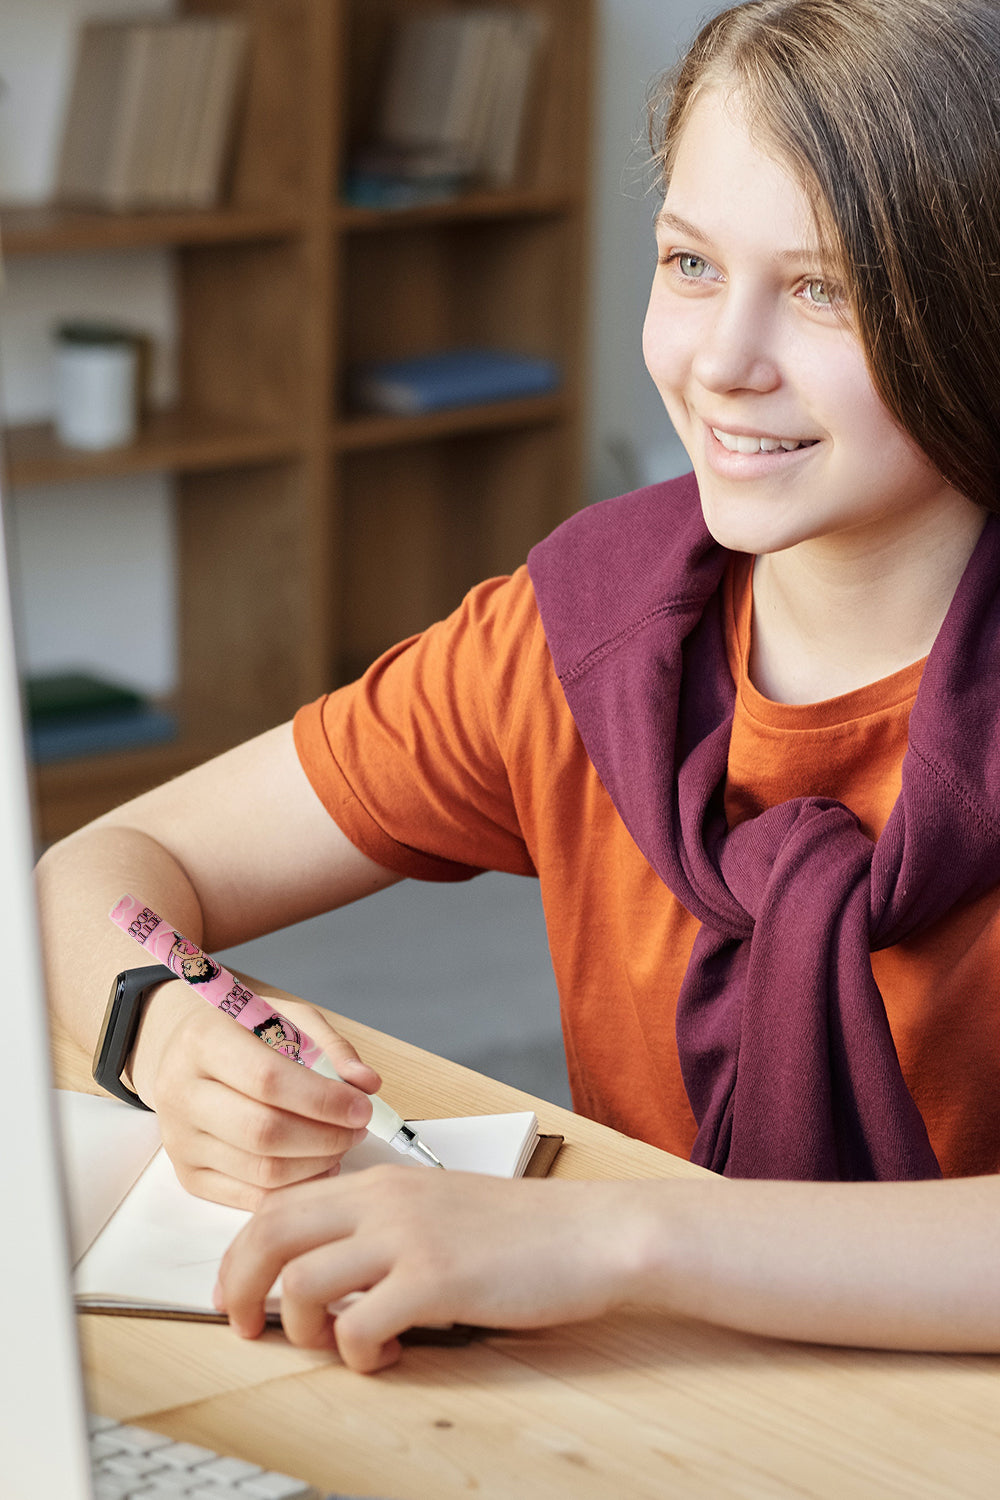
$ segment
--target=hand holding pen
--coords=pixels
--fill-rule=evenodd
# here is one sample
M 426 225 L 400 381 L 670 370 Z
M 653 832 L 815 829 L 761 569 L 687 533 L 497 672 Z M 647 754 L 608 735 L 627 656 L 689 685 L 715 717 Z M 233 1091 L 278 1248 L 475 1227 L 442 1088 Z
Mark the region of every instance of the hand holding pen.
M 321 1047 L 268 1002 L 237 980 L 235 976 L 133 896 L 125 895 L 109 914 L 112 921 L 216 1008 L 283 1055 L 325 1077 L 344 1082 Z M 420 1140 L 417 1134 L 379 1095 L 370 1096 L 372 1114 L 366 1129 L 389 1143 L 396 1150 L 430 1166 L 443 1166 Z

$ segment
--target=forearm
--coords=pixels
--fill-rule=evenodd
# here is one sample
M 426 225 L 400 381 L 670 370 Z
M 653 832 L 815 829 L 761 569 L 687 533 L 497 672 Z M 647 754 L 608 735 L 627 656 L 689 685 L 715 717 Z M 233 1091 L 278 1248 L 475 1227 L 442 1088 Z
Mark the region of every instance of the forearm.
M 633 1208 L 638 1210 L 637 1255 L 629 1297 L 746 1331 L 797 1340 L 874 1347 L 962 1351 L 1000 1351 L 1000 1178 L 977 1178 L 906 1184 L 829 1184 L 750 1182 L 691 1182 L 634 1186 Z
M 398 878 L 353 847 L 322 807 L 298 763 L 290 725 L 282 725 L 114 811 L 48 851 L 40 862 L 38 876 L 44 943 L 53 1005 L 68 1030 L 85 1046 L 93 1045 L 114 974 L 144 961 L 137 947 L 107 920 L 111 907 L 126 891 L 145 901 L 186 936 L 211 950 L 225 948 L 340 905 L 384 887 Z
M 195 941 L 202 941 L 203 923 L 199 898 L 181 863 L 151 835 L 128 826 L 98 824 L 52 848 L 40 860 L 37 872 L 38 899 L 50 1003 L 64 1028 L 88 1051 L 94 1047 L 114 974 L 148 961 L 133 941 L 110 922 L 108 913 L 124 892 L 135 893 Z

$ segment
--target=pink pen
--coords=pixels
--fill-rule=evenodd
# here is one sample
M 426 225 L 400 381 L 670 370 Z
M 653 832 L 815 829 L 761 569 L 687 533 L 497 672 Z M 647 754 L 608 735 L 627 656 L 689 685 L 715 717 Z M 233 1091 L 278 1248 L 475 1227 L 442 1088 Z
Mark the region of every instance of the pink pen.
M 124 895 L 109 914 L 112 921 L 220 1011 L 227 1014 L 282 1055 L 326 1077 L 343 1081 L 320 1046 L 249 988 L 238 981 L 235 976 L 133 896 Z M 368 1131 L 387 1142 L 396 1150 L 432 1167 L 444 1166 L 420 1140 L 416 1132 L 378 1095 L 371 1095 L 372 1113 Z

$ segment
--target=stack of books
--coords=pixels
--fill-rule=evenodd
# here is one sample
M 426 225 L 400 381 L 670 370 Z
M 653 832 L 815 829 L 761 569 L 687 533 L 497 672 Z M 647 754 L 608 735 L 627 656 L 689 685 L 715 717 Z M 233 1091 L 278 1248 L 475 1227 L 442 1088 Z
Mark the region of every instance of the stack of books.
M 56 189 L 58 200 L 66 204 L 118 211 L 201 209 L 213 207 L 222 194 L 246 62 L 248 31 L 243 19 L 228 17 L 194 17 L 175 20 L 89 21 L 80 30 L 75 68 L 63 130 Z
M 142 693 L 85 672 L 71 672 L 31 675 L 23 681 L 30 755 L 36 766 L 82 756 L 116 752 L 167 742 L 177 737 L 178 727 L 176 716 L 151 703 Z
M 449 350 L 415 357 L 363 363 L 354 366 L 348 379 L 352 404 L 359 410 L 406 416 L 465 406 L 545 394 L 559 388 L 561 371 L 554 361 L 536 356 L 492 348 Z
M 468 6 L 422 12 L 397 20 L 391 30 L 372 140 L 353 160 L 344 190 L 348 201 L 366 206 L 403 206 L 457 193 L 473 185 L 497 190 L 515 182 L 521 165 L 523 135 L 539 56 L 546 32 L 546 18 L 534 10 L 509 6 Z

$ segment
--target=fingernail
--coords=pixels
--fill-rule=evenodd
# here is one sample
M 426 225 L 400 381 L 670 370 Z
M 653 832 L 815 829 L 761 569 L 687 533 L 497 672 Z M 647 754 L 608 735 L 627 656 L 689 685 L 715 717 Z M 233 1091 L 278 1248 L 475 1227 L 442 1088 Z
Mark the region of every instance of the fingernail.
M 361 1059 L 357 1058 L 344 1059 L 343 1065 L 338 1065 L 341 1072 L 350 1071 L 356 1074 L 363 1073 L 367 1075 L 371 1075 L 378 1076 L 373 1068 Z
M 348 1123 L 357 1126 L 366 1125 L 371 1118 L 372 1106 L 367 1099 L 360 1098 L 352 1101 L 348 1109 Z
M 217 1280 L 212 1293 L 212 1303 L 215 1309 L 220 1313 L 225 1311 L 225 1305 L 221 1282 Z

